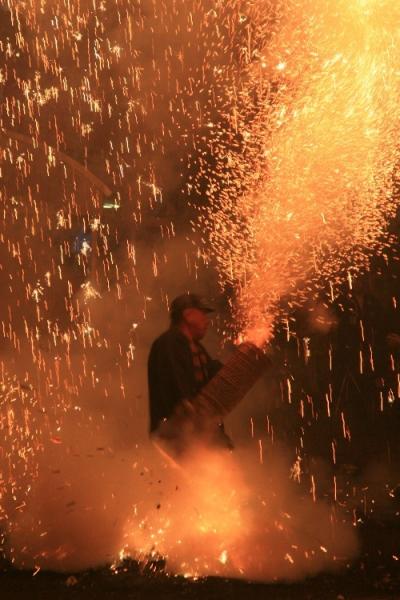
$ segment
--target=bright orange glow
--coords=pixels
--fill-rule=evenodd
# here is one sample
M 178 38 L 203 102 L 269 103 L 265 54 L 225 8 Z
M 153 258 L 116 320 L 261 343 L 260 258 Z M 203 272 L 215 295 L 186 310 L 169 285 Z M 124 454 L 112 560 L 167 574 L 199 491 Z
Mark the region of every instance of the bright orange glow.
M 275 314 L 280 300 L 294 301 L 310 295 L 317 284 L 344 279 L 349 267 L 354 272 L 366 266 L 368 254 L 389 241 L 384 238 L 385 227 L 396 209 L 391 193 L 398 157 L 398 143 L 400 75 L 400 55 L 399 4 L 393 0 L 304 0 L 300 2 L 291 0 L 276 3 L 274 32 L 261 48 L 254 40 L 253 55 L 238 103 L 243 113 L 240 128 L 244 146 L 239 156 L 231 153 L 231 161 L 241 182 L 235 181 L 216 197 L 212 211 L 211 234 L 223 279 L 235 284 L 238 290 L 239 315 L 245 328 L 260 327 L 266 315 Z M 270 2 L 259 0 L 255 17 L 261 24 L 263 16 L 272 10 Z M 261 98 L 254 118 L 254 94 Z

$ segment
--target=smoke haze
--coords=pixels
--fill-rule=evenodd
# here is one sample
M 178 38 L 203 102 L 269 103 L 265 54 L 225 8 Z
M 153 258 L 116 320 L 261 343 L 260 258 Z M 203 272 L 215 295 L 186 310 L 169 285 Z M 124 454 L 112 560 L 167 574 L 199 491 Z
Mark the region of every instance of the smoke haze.
M 168 326 L 168 304 L 175 295 L 190 289 L 216 300 L 221 313 L 218 332 L 206 344 L 215 355 L 228 352 L 219 341 L 230 316 L 219 295 L 213 252 L 203 255 L 204 231 L 192 232 L 191 222 L 197 214 L 187 201 L 188 193 L 197 210 L 207 204 L 204 174 L 215 167 L 214 142 L 219 135 L 238 149 L 230 128 L 225 133 L 227 110 L 241 73 L 249 31 L 244 16 L 259 22 L 246 3 L 192 2 L 107 2 L 67 8 L 57 0 L 40 4 L 11 2 L 12 19 L 5 3 L 0 4 L 9 22 L 10 48 L 2 59 L 0 83 L 5 87 L 0 122 L 9 132 L 2 146 L 0 199 L 4 217 L 1 226 L 1 409 L 0 502 L 8 555 L 17 567 L 72 571 L 115 562 L 122 552 L 143 561 L 165 556 L 169 573 L 242 577 L 266 581 L 298 578 L 345 565 L 358 552 L 354 530 L 337 508 L 314 497 L 310 484 L 300 485 L 291 478 L 292 461 L 280 445 L 271 443 L 265 434 L 263 409 L 281 400 L 261 386 L 229 420 L 237 447 L 233 454 L 217 454 L 199 446 L 180 468 L 166 460 L 147 439 L 148 424 L 146 362 L 151 341 Z M 113 198 L 108 198 L 87 174 L 79 173 L 59 158 L 56 148 L 87 166 L 114 190 Z M 257 426 L 264 434 L 252 441 L 248 429 L 249 414 L 257 406 Z M 54 152 L 36 145 L 36 141 L 53 145 Z M 25 141 L 11 136 L 12 131 L 25 135 Z M 273 3 L 265 14 L 272 20 Z

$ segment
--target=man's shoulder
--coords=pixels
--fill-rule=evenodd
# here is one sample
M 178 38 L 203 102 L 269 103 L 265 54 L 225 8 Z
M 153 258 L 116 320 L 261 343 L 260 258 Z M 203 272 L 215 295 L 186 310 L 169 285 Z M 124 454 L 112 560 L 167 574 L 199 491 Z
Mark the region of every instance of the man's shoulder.
M 155 339 L 152 345 L 151 349 L 154 351 L 165 348 L 177 346 L 186 346 L 187 342 L 185 337 L 178 329 L 171 327 Z

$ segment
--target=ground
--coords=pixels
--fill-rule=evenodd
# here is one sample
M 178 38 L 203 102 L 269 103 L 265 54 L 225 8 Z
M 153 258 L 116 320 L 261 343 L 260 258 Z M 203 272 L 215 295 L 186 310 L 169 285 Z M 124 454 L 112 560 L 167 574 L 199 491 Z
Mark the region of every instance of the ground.
M 174 600 L 178 598 L 210 600 L 239 600 L 247 598 L 257 600 L 387 600 L 400 600 L 400 577 L 382 568 L 381 572 L 377 571 L 368 573 L 355 569 L 348 573 L 338 576 L 330 576 L 324 575 L 295 584 L 257 584 L 249 582 L 210 578 L 194 582 L 179 578 L 170 578 L 160 575 L 147 575 L 131 572 L 114 575 L 108 570 L 88 572 L 71 576 L 66 574 L 40 573 L 33 578 L 31 573 L 12 571 L 2 574 L 1 597 L 5 600 L 23 599 L 36 600 L 79 600 L 83 599 L 98 600 L 122 599 L 127 600 Z
M 35 575 L 31 572 L 14 570 L 5 559 L 0 566 L 0 600 L 173 600 L 177 599 L 194 600 L 242 600 L 248 598 L 252 600 L 400 600 L 400 496 L 395 492 L 392 506 L 370 513 L 370 517 L 361 513 L 357 525 L 361 548 L 359 558 L 344 570 L 335 574 L 325 574 L 295 583 L 262 583 L 216 578 L 206 578 L 195 581 L 181 577 L 168 576 L 163 572 L 164 564 L 160 562 L 142 566 L 132 561 L 126 561 L 115 570 L 108 567 L 77 573 L 57 573 L 40 571 Z
M 336 574 L 324 574 L 296 583 L 277 583 L 263 584 L 244 581 L 209 578 L 196 581 L 166 576 L 160 569 L 159 565 L 151 565 L 144 568 L 133 562 L 123 564 L 117 572 L 107 568 L 77 573 L 46 573 L 41 571 L 35 575 L 30 572 L 17 571 L 4 564 L 1 575 L 1 600 L 118 600 L 173 600 L 182 598 L 189 600 L 293 600 L 400 600 L 400 561 L 395 553 L 400 546 L 400 528 L 395 520 L 385 521 L 375 519 L 363 524 L 360 530 L 362 553 L 358 560 L 344 571 Z

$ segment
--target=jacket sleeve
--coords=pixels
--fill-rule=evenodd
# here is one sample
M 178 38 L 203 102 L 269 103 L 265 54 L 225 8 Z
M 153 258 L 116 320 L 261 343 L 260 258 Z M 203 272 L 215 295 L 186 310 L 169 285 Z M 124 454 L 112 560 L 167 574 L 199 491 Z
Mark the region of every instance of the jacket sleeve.
M 171 377 L 171 371 L 161 344 L 156 341 L 151 348 L 147 366 L 149 397 L 150 419 L 150 431 L 154 431 L 163 419 L 166 419 L 172 415 L 177 399 L 177 395 L 174 383 Z
M 168 366 L 171 376 L 178 391 L 180 400 L 191 398 L 195 396 L 197 392 L 197 388 L 194 376 L 191 352 L 187 343 L 178 338 L 173 338 L 168 341 L 167 355 L 168 359 Z
M 208 381 L 212 379 L 219 371 L 223 366 L 222 362 L 216 359 L 212 359 L 205 347 L 201 344 L 199 344 L 205 354 L 207 358 Z
M 185 343 L 173 336 L 165 336 L 164 338 L 156 340 L 151 348 L 148 361 L 148 380 L 150 415 L 150 431 L 154 431 L 163 419 L 168 418 L 172 415 L 177 404 L 186 398 L 194 397 L 197 391 L 193 375 L 190 350 Z

